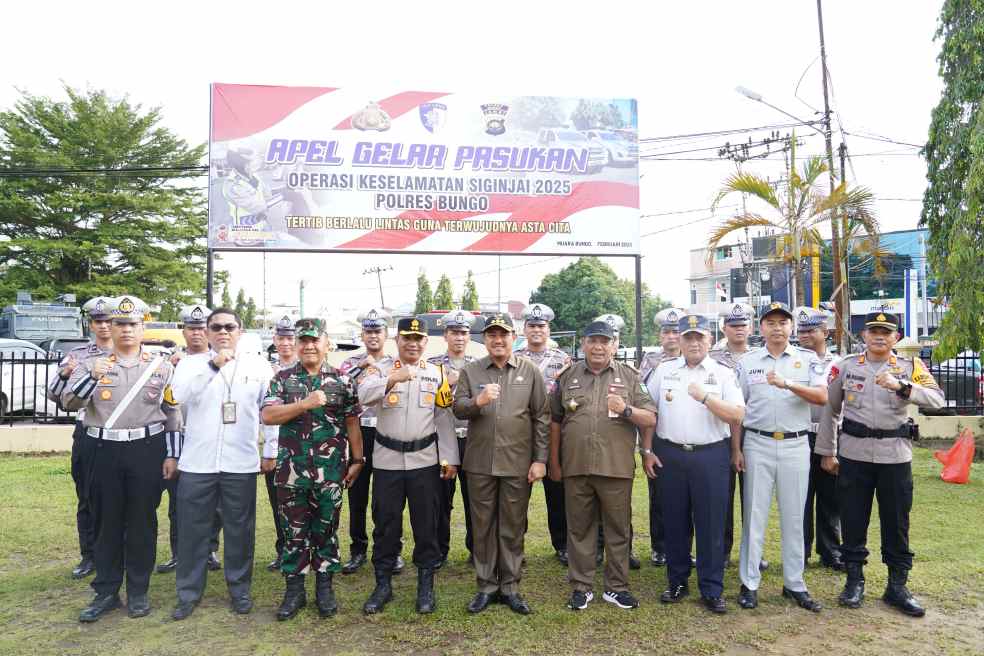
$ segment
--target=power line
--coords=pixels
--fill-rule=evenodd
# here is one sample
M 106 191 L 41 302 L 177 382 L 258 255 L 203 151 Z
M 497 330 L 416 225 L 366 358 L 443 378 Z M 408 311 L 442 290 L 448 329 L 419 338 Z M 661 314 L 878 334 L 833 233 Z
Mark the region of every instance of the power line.
M 820 123 L 820 121 L 803 121 L 793 123 L 779 124 L 712 131 L 686 134 L 641 138 L 637 141 L 640 143 L 649 143 L 682 139 L 689 138 L 711 136 L 718 136 L 766 130 L 779 130 L 783 129 L 814 125 Z

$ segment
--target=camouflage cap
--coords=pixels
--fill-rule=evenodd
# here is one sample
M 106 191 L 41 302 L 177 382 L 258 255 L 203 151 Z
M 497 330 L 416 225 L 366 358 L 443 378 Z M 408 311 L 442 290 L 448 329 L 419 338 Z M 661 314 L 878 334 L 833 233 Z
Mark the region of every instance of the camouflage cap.
M 318 338 L 327 334 L 325 324 L 323 320 L 318 318 L 302 318 L 295 322 L 294 326 L 296 331 L 297 338 L 306 337 Z

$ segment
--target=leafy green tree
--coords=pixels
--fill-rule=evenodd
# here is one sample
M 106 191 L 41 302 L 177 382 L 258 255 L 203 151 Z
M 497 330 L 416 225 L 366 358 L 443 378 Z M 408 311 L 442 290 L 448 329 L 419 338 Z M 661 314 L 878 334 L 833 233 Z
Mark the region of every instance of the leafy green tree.
M 232 308 L 233 306 L 232 298 L 231 297 L 228 283 L 227 282 L 223 288 L 221 296 L 221 307 Z
M 924 195 L 921 223 L 929 229 L 928 252 L 929 263 L 938 281 L 938 295 L 947 300 L 949 307 L 936 334 L 940 344 L 934 351 L 934 359 L 946 359 L 965 349 L 984 351 L 984 197 L 984 57 L 984 0 L 945 0 L 935 38 L 943 40 L 938 60 L 944 85 L 940 101 L 933 111 L 928 142 L 923 151 L 927 164 L 928 185 Z
M 461 304 L 461 308 L 470 311 L 479 311 L 479 299 L 473 272 L 469 270 L 463 289 Z
M 444 309 L 448 310 L 452 309 L 454 304 L 453 295 L 453 290 L 450 278 L 444 273 L 440 279 L 437 287 L 434 293 L 433 300 L 434 309 Z
M 242 317 L 243 324 L 243 328 L 257 328 L 257 307 L 254 299 L 250 296 L 246 303 Z
M 244 318 L 247 307 L 247 299 L 244 291 L 241 287 L 235 299 L 234 309 L 236 313 L 244 323 L 244 327 L 246 328 Z
M 126 99 L 111 98 L 105 91 L 81 91 L 65 86 L 65 101 L 23 93 L 11 110 L 0 112 L 0 267 L 0 304 L 11 301 L 17 289 L 27 289 L 43 299 L 67 292 L 75 293 L 81 303 L 96 295 L 134 294 L 171 315 L 177 306 L 203 297 L 206 214 L 205 199 L 199 185 L 189 184 L 205 157 L 205 144 L 192 147 L 161 125 L 161 108 L 144 109 Z
M 424 269 L 421 269 L 418 276 L 418 286 L 414 313 L 419 315 L 429 312 L 434 308 L 433 296 L 429 281 L 427 279 Z

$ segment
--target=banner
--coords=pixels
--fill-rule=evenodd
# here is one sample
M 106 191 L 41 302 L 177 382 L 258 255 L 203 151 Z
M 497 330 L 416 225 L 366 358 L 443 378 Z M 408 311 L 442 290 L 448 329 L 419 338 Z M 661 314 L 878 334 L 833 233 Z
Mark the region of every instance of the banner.
M 639 219 L 637 105 L 632 99 L 521 97 L 408 91 L 400 92 L 346 88 L 286 87 L 212 84 L 209 199 L 209 248 L 222 249 L 468 253 L 504 253 L 628 255 L 639 253 Z

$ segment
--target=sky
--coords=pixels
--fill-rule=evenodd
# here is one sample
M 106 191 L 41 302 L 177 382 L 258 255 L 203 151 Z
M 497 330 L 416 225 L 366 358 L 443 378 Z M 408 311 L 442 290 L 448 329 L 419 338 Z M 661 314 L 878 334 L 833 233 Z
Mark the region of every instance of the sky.
M 738 84 L 761 94 L 767 102 L 803 120 L 814 120 L 823 106 L 816 5 L 812 0 L 759 0 L 753 3 L 705 2 L 449 2 L 300 3 L 282 2 L 16 3 L 4 8 L 6 30 L 0 43 L 0 107 L 9 108 L 22 90 L 62 98 L 62 85 L 105 90 L 147 107 L 162 106 L 164 125 L 193 144 L 208 141 L 209 83 L 334 86 L 400 82 L 406 90 L 447 90 L 472 93 L 637 98 L 639 105 L 640 139 L 789 123 L 793 119 L 736 93 Z M 883 232 L 916 227 L 925 183 L 925 165 L 916 148 L 877 139 L 922 145 L 941 89 L 934 38 L 941 3 L 927 0 L 903 5 L 885 0 L 825 0 L 823 15 L 834 116 L 834 147 L 844 140 L 851 155 L 847 181 L 872 189 Z M 379 301 L 375 275 L 362 272 L 373 266 L 393 267 L 382 275 L 384 300 L 390 307 L 413 301 L 418 271 L 424 268 L 434 287 L 443 272 L 451 277 L 458 295 L 467 270 L 474 270 L 481 302 L 526 300 L 543 277 L 574 261 L 569 257 L 313 254 L 223 254 L 215 266 L 230 272 L 234 292 L 240 287 L 274 312 L 299 303 L 300 280 L 305 280 L 305 308 L 345 314 Z M 710 161 L 728 137 L 665 140 L 641 150 L 664 158 L 640 163 L 642 277 L 650 290 L 679 306 L 689 303 L 689 250 L 702 246 L 716 220 L 735 210 L 729 200 L 712 216 L 710 203 L 735 164 L 726 160 Z M 798 156 L 824 154 L 824 138 L 803 126 Z M 783 171 L 781 158 L 746 162 L 744 169 L 777 179 Z M 622 278 L 634 278 L 634 258 L 606 258 Z M 766 130 L 731 138 L 731 142 L 769 136 Z

